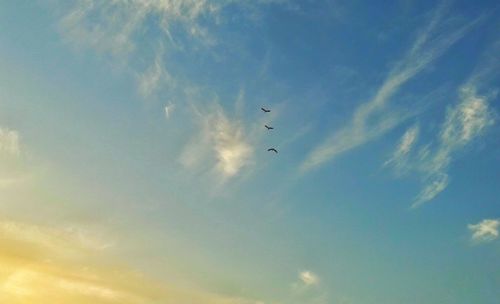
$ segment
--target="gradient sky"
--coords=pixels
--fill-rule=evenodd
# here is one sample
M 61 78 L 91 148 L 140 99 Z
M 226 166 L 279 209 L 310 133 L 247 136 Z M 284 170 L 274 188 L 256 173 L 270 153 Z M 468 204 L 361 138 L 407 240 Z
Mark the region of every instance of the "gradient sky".
M 495 0 L 457 1 L 397 0 L 393 1 L 331 0 L 57 0 L 21 1 L 0 1 L 0 302 L 12 304 L 42 303 L 209 304 L 435 304 L 496 304 L 500 298 L 500 7 Z M 279 154 L 265 151 L 274 146 Z M 276 127 L 268 132 L 263 124 Z M 272 110 L 263 114 L 261 106 Z

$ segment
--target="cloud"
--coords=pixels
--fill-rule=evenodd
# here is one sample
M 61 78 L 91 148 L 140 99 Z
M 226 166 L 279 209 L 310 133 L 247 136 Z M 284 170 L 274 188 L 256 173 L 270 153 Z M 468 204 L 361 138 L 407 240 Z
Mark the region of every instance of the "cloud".
M 23 183 L 28 180 L 31 176 L 25 169 L 23 165 L 22 152 L 20 141 L 20 136 L 18 131 L 0 127 L 0 189 L 10 188 Z
M 446 188 L 449 182 L 449 177 L 447 171 L 449 166 L 453 159 L 455 153 L 462 149 L 484 133 L 487 128 L 495 123 L 493 111 L 489 108 L 488 101 L 491 96 L 478 95 L 475 85 L 468 83 L 460 88 L 460 101 L 456 106 L 448 108 L 445 119 L 442 125 L 438 138 L 438 144 L 434 151 L 430 152 L 429 150 L 418 159 L 414 169 L 423 173 L 425 177 L 425 185 L 422 191 L 418 194 L 411 207 L 416 207 L 433 199 Z
M 4 128 L 0 128 L 0 155 L 2 154 L 10 156 L 19 156 L 20 154 L 20 145 L 19 134 L 17 131 Z
M 433 199 L 447 187 L 449 183 L 449 178 L 448 174 L 440 172 L 436 172 L 431 174 L 430 176 L 426 178 L 426 185 L 417 196 L 412 204 L 412 208 L 418 207 L 420 205 Z
M 392 157 L 384 163 L 384 166 L 391 165 L 395 165 L 396 169 L 400 170 L 404 169 L 407 165 L 406 164 L 408 156 L 415 144 L 418 139 L 419 131 L 419 126 L 415 125 L 407 130 L 402 137 L 396 149 L 393 153 Z
M 500 47 L 500 42 L 496 41 L 488 48 L 467 81 L 458 88 L 458 100 L 456 104 L 448 107 L 443 121 L 435 139 L 416 148 L 414 146 L 419 133 L 412 127 L 406 132 L 394 154 L 384 165 L 394 165 L 398 171 L 412 171 L 421 175 L 423 187 L 419 194 L 413 199 L 412 208 L 415 208 L 433 199 L 447 188 L 450 182 L 448 170 L 459 152 L 463 151 L 472 143 L 485 134 L 486 130 L 495 124 L 498 116 L 489 103 L 498 96 L 497 79 L 499 62 L 496 56 Z
M 320 285 L 320 279 L 318 275 L 308 270 L 305 270 L 298 273 L 298 280 L 291 285 L 291 293 L 290 298 L 285 302 L 290 303 L 310 303 L 323 304 L 332 302 L 327 292 Z
M 498 238 L 499 234 L 500 220 L 496 219 L 486 219 L 476 224 L 469 224 L 468 229 L 472 232 L 471 241 L 479 243 L 490 242 Z
M 205 113 L 197 112 L 196 116 L 201 127 L 201 131 L 199 135 L 192 139 L 181 155 L 180 160 L 185 167 L 195 167 L 201 162 L 208 157 L 214 162 L 214 169 L 224 177 L 232 177 L 239 173 L 241 169 L 249 164 L 252 159 L 254 150 L 252 145 L 248 141 L 243 125 L 240 121 L 229 119 L 221 107 L 217 105 L 211 112 Z
M 467 85 L 461 88 L 461 96 L 462 102 L 455 108 L 448 111 L 447 116 L 440 135 L 443 148 L 448 150 L 463 146 L 482 133 L 484 129 L 494 123 L 493 118 L 488 107 L 487 96 L 481 96 L 477 94 L 475 87 Z
M 142 73 L 137 76 L 139 91 L 144 97 L 148 97 L 158 90 L 162 84 L 173 85 L 173 79 L 165 67 L 163 59 L 165 52 L 163 47 L 160 47 L 156 52 L 154 62 Z
M 190 289 L 147 278 L 148 277 L 114 261 L 109 257 L 81 243 L 80 238 L 64 229 L 53 228 L 8 220 L 1 220 L 0 226 L 0 302 L 17 304 L 40 303 L 65 304 L 65 303 L 128 304 L 160 303 L 167 304 L 188 303 L 211 304 L 258 304 L 263 302 L 250 299 L 227 296 L 195 289 Z
M 184 51 L 202 46 L 208 47 L 214 44 L 214 39 L 205 27 L 206 21 L 213 23 L 218 19 L 220 10 L 231 1 L 189 0 L 123 0 L 109 1 L 87 0 L 75 0 L 69 9 L 60 20 L 60 30 L 65 40 L 78 49 L 90 49 L 96 51 L 112 61 L 128 67 L 137 78 L 138 89 L 142 96 L 149 97 L 160 88 L 162 84 L 174 85 L 174 79 L 170 73 L 163 59 L 170 51 Z M 148 44 L 141 40 L 143 36 L 148 36 Z M 174 27 L 176 35 L 172 34 Z
M 402 122 L 406 117 L 400 117 L 401 113 L 397 113 L 392 109 L 388 108 L 389 102 L 402 86 L 414 77 L 432 62 L 443 54 L 447 49 L 464 36 L 467 32 L 477 21 L 471 22 L 456 29 L 447 31 L 443 30 L 442 14 L 445 9 L 445 4 L 437 8 L 428 24 L 418 35 L 406 54 L 389 73 L 386 79 L 378 89 L 374 97 L 369 101 L 359 106 L 355 111 L 351 120 L 348 125 L 329 136 L 319 145 L 312 150 L 300 167 L 302 172 L 310 170 L 323 164 L 346 152 L 378 137 L 384 134 Z
M 243 0 L 117 0 L 111 1 L 89 0 L 80 0 L 64 1 L 56 0 L 55 3 L 64 3 L 59 7 L 70 7 L 64 10 L 59 23 L 60 32 L 65 41 L 78 50 L 93 50 L 121 66 L 126 66 L 136 77 L 139 92 L 145 97 L 149 97 L 165 84 L 171 87 L 177 85 L 176 80 L 182 71 L 177 70 L 175 75 L 171 73 L 172 68 L 165 63 L 164 58 L 176 52 L 185 54 L 191 51 L 206 50 L 218 44 L 217 38 L 212 30 L 222 23 L 224 7 L 240 7 L 241 18 L 250 17 L 258 12 L 262 6 L 274 4 L 286 5 L 288 1 L 264 1 L 250 2 Z M 231 18 L 235 17 L 232 11 Z M 146 36 L 148 41 L 143 41 Z
M 129 54 L 137 48 L 137 35 L 148 26 L 153 26 L 157 29 L 162 31 L 163 36 L 173 39 L 170 33 L 172 27 L 176 25 L 182 26 L 187 34 L 196 36 L 203 31 L 198 21 L 203 17 L 215 18 L 218 12 L 227 1 L 189 0 L 136 0 L 130 1 L 124 0 L 108 1 L 86 0 L 75 0 L 72 9 L 61 19 L 61 29 L 67 39 L 79 46 L 89 46 L 99 51 L 118 55 Z M 150 20 L 154 19 L 153 24 L 149 24 Z
M 169 102 L 169 104 L 164 107 L 165 118 L 168 120 L 172 114 L 175 109 L 175 104 L 173 104 Z
M 307 286 L 317 285 L 319 282 L 319 278 L 317 275 L 310 271 L 303 271 L 299 273 L 299 278 L 303 284 L 304 284 Z

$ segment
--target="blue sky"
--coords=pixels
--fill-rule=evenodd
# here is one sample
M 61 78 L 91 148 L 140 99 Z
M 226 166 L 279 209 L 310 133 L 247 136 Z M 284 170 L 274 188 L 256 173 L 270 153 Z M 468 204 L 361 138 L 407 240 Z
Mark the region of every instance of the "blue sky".
M 0 302 L 16 303 L 216 303 L 239 304 L 286 303 L 337 304 L 416 303 L 495 303 L 500 297 L 500 205 L 498 188 L 500 165 L 499 117 L 500 61 L 500 8 L 496 1 L 458 1 L 216 0 L 52 0 L 44 1 L 3 1 L 0 6 L 0 230 L 2 235 L 0 261 Z M 274 146 L 279 154 L 265 151 Z M 263 114 L 261 106 L 272 110 Z

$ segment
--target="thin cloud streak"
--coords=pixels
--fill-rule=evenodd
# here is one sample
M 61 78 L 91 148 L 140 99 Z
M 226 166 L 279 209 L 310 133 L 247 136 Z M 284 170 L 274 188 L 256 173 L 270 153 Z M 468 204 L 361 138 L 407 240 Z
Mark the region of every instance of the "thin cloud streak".
M 439 57 L 450 47 L 465 35 L 472 26 L 477 23 L 477 19 L 452 31 L 438 31 L 446 6 L 441 4 L 435 11 L 428 25 L 419 34 L 406 55 L 396 65 L 390 72 L 388 76 L 373 98 L 368 102 L 361 105 L 356 109 L 352 118 L 348 125 L 332 134 L 310 153 L 300 167 L 301 172 L 306 172 L 323 164 L 346 152 L 380 136 L 397 126 L 403 119 L 392 113 L 393 109 L 387 108 L 389 102 L 402 86 L 414 77 L 433 61 Z
M 410 128 L 405 132 L 391 158 L 384 163 L 384 166 L 387 166 L 391 165 L 395 166 L 398 171 L 400 171 L 407 167 L 408 156 L 412 150 L 416 143 L 418 139 L 420 127 L 417 125 Z

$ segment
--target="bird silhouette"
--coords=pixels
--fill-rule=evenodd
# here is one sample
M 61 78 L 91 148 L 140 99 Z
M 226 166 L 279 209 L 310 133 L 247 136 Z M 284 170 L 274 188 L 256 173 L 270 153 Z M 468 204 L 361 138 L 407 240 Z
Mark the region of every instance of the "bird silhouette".
M 264 126 L 269 130 L 275 129 L 273 128 L 275 127 L 271 127 L 267 125 Z
M 268 113 L 272 111 L 267 109 L 266 109 L 262 107 L 261 108 L 262 111 Z
M 270 148 L 266 150 L 268 151 L 272 151 L 276 153 L 278 153 L 278 151 L 274 148 Z

